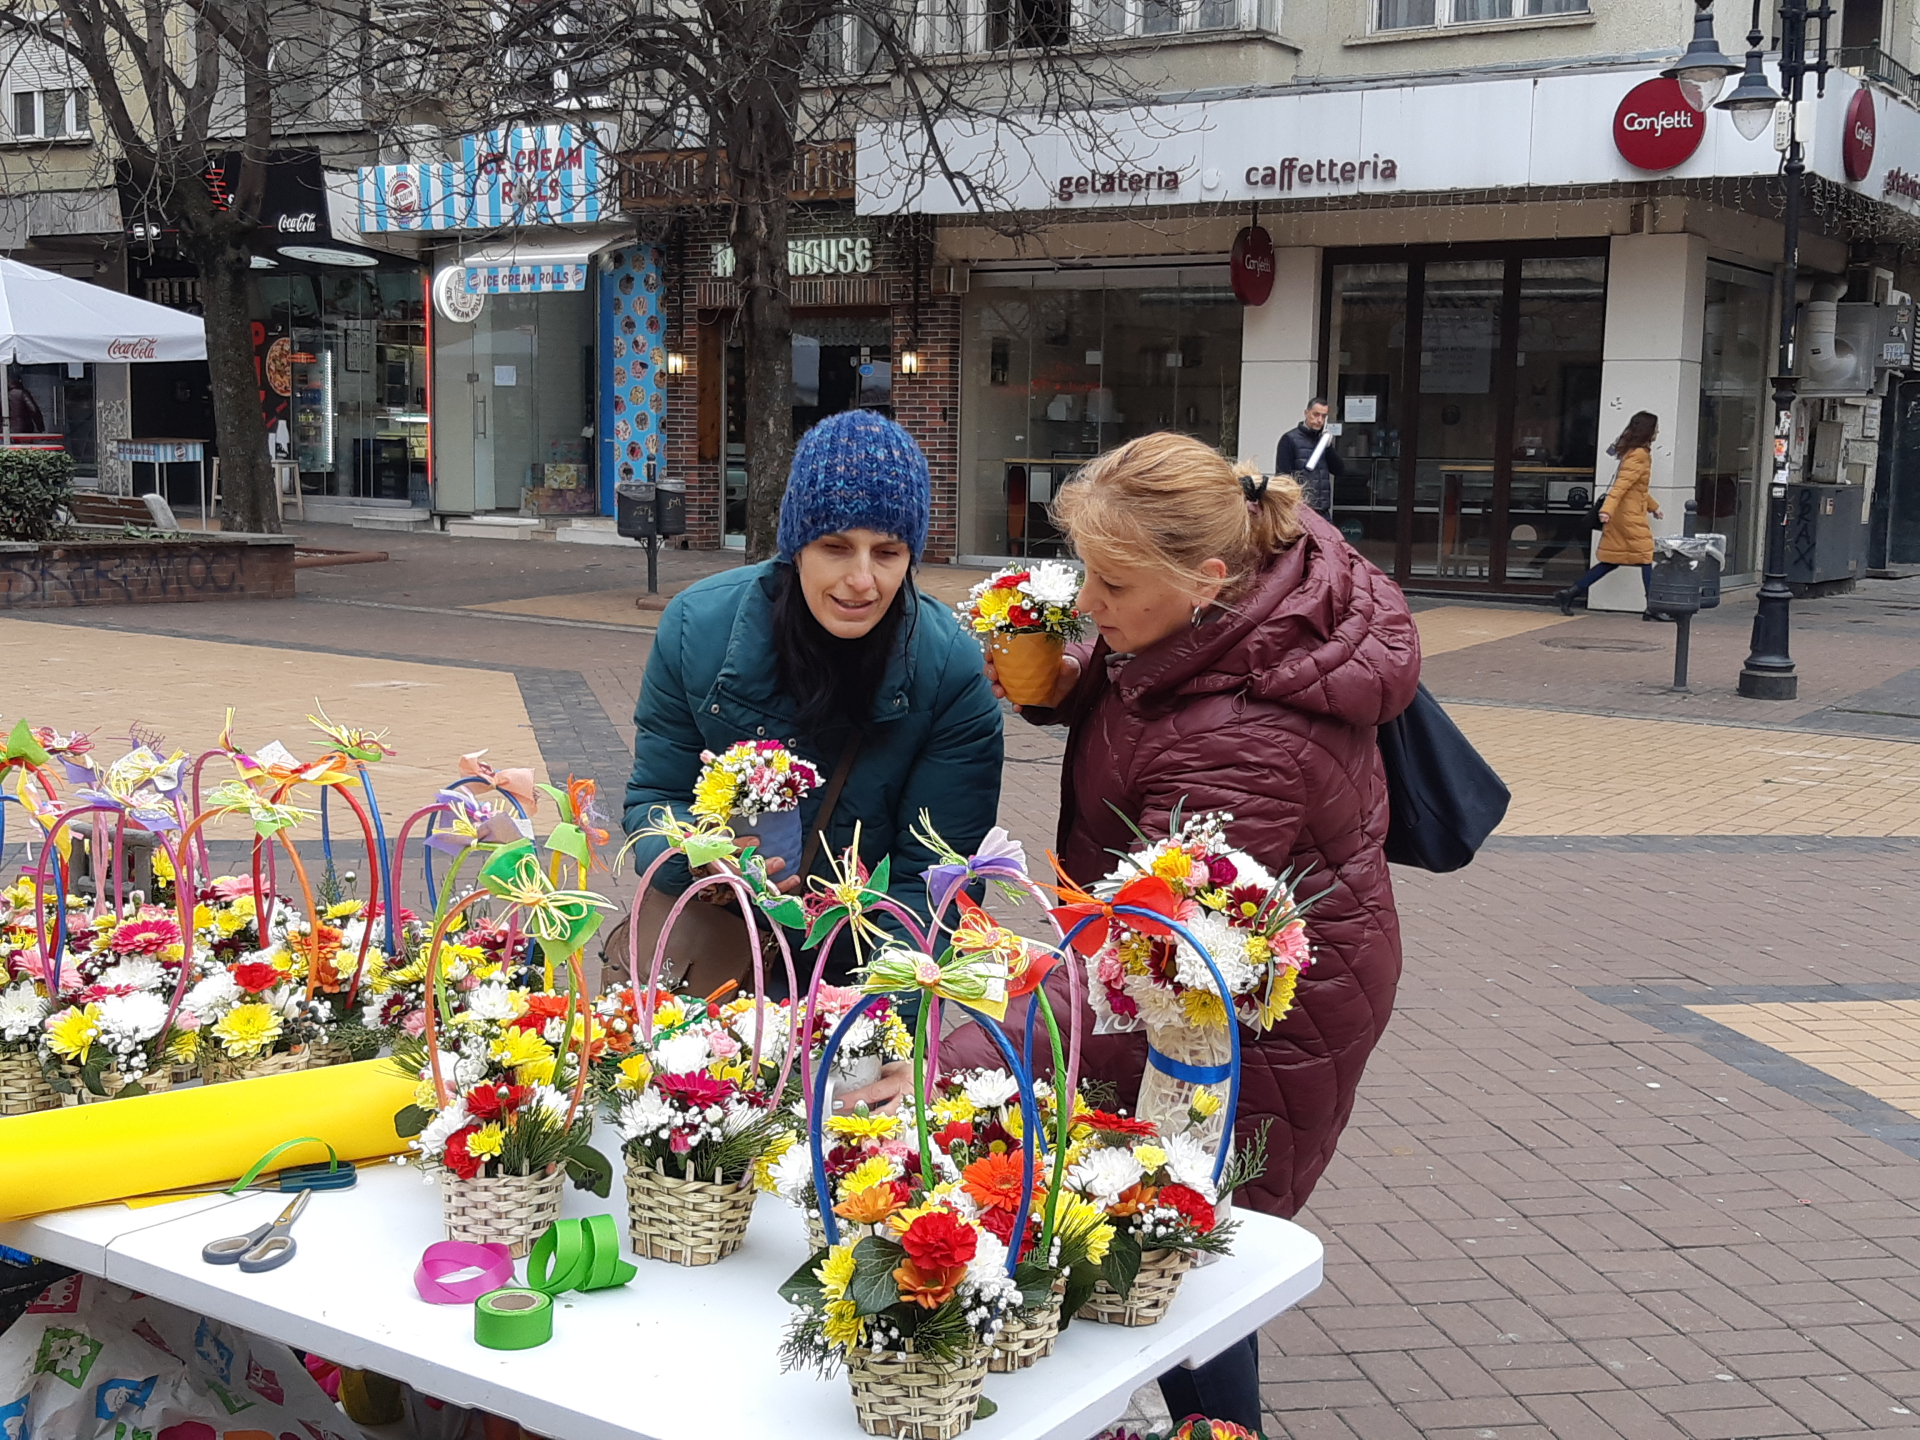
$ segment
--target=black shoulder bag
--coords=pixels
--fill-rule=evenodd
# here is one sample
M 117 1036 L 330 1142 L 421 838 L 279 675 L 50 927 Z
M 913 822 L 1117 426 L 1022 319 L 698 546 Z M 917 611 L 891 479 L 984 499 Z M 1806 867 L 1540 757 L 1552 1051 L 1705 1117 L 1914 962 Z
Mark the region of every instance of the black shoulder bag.
M 1388 861 L 1437 873 L 1448 873 L 1468 865 L 1483 842 L 1502 821 L 1510 803 L 1510 791 L 1422 684 L 1406 711 L 1379 729 L 1378 739 L 1388 786 L 1390 823 L 1384 850 Z

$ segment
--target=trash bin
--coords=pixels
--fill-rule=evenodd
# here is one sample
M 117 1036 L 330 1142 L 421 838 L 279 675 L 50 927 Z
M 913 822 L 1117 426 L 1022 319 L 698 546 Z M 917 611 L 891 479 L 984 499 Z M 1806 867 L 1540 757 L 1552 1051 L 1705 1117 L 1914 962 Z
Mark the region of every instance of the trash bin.
M 687 529 L 686 512 L 686 484 L 684 480 L 662 479 L 657 482 L 655 504 L 657 523 L 657 534 L 663 538 L 684 535 Z
M 1721 603 L 1720 583 L 1726 544 L 1725 535 L 1710 533 L 1655 537 L 1656 560 L 1649 591 L 1648 608 L 1676 614 L 1715 608 Z M 1671 563 L 1685 571 L 1686 579 L 1677 578 L 1681 570 L 1675 570 L 1672 584 L 1678 588 L 1691 587 L 1695 593 L 1695 603 L 1684 608 L 1680 603 L 1663 601 L 1660 597 L 1663 568 Z
M 1701 608 L 1700 560 L 1675 550 L 1660 551 L 1653 565 L 1647 595 L 1647 610 L 1673 616 L 1692 615 Z
M 622 537 L 637 540 L 645 540 L 660 534 L 656 511 L 656 484 L 640 481 L 621 481 L 616 483 L 616 531 Z M 684 518 L 684 497 L 680 510 Z

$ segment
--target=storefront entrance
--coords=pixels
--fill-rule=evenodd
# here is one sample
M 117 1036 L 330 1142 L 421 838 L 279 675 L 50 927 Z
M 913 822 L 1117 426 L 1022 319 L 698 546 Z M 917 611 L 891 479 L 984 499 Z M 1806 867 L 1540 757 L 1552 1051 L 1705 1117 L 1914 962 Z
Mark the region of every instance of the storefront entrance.
M 1596 484 L 1606 283 L 1605 253 L 1588 242 L 1569 246 L 1442 247 L 1330 252 L 1326 266 L 1323 364 L 1346 473 L 1335 485 L 1332 519 L 1355 546 L 1403 584 L 1481 590 L 1549 590 L 1571 584 L 1589 564 L 1588 508 Z

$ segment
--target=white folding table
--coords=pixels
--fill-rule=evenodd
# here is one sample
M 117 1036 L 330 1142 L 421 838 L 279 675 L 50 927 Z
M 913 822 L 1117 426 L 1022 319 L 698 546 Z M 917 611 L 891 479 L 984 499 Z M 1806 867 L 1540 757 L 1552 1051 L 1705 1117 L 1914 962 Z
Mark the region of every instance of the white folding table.
M 801 1215 L 771 1197 L 761 1197 L 743 1249 L 715 1266 L 692 1268 L 645 1260 L 626 1288 L 557 1298 L 554 1339 L 536 1350 L 496 1353 L 473 1343 L 471 1306 L 432 1306 L 418 1299 L 410 1277 L 423 1248 L 441 1237 L 438 1191 L 408 1166 L 378 1165 L 363 1170 L 353 1190 L 316 1193 L 294 1232 L 299 1253 L 279 1270 L 252 1276 L 199 1259 L 204 1242 L 262 1225 L 287 1203 L 277 1192 L 199 1199 L 151 1209 L 99 1206 L 0 1225 L 0 1244 L 74 1267 L 341 1363 L 401 1379 L 428 1395 L 509 1418 L 553 1440 L 706 1440 L 716 1433 L 854 1440 L 860 1436 L 846 1379 L 780 1371 L 777 1350 L 791 1311 L 775 1290 L 806 1257 Z M 1304 1228 L 1257 1213 L 1235 1211 L 1240 1226 L 1233 1255 L 1188 1272 L 1168 1316 L 1158 1325 L 1132 1329 L 1086 1323 L 1070 1325 L 1052 1356 L 1022 1373 L 988 1376 L 986 1393 L 1000 1409 L 968 1432 L 980 1440 L 1086 1440 L 1123 1414 L 1132 1390 L 1176 1364 L 1208 1359 L 1310 1294 L 1321 1281 L 1322 1245 Z M 619 1206 L 570 1189 L 562 1213 L 612 1212 L 625 1225 Z

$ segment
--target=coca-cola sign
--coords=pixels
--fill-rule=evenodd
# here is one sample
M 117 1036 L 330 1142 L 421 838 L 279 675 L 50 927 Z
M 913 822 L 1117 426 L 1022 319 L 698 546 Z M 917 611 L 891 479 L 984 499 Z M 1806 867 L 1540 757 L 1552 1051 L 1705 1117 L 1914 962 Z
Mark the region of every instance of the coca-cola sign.
M 1870 91 L 1863 85 L 1855 91 L 1846 111 L 1842 143 L 1843 172 L 1849 181 L 1858 182 L 1866 179 L 1870 171 L 1876 143 L 1876 118 Z
M 1697 151 L 1705 135 L 1706 116 L 1688 105 L 1677 81 L 1658 77 L 1635 86 L 1621 101 L 1615 113 L 1613 128 L 1614 143 L 1621 156 L 1638 169 L 1655 172 L 1667 171 L 1683 163 Z
M 307 211 L 296 214 L 282 214 L 277 218 L 276 229 L 280 234 L 316 234 L 318 229 L 318 217 L 314 211 Z
M 106 349 L 110 360 L 118 362 L 137 361 L 153 361 L 158 359 L 158 343 L 155 337 L 124 337 L 111 340 Z
M 1275 263 L 1273 247 L 1268 232 L 1260 226 L 1249 226 L 1240 231 L 1233 244 L 1230 257 L 1230 275 L 1233 291 L 1244 306 L 1260 307 L 1270 298 L 1275 281 Z

